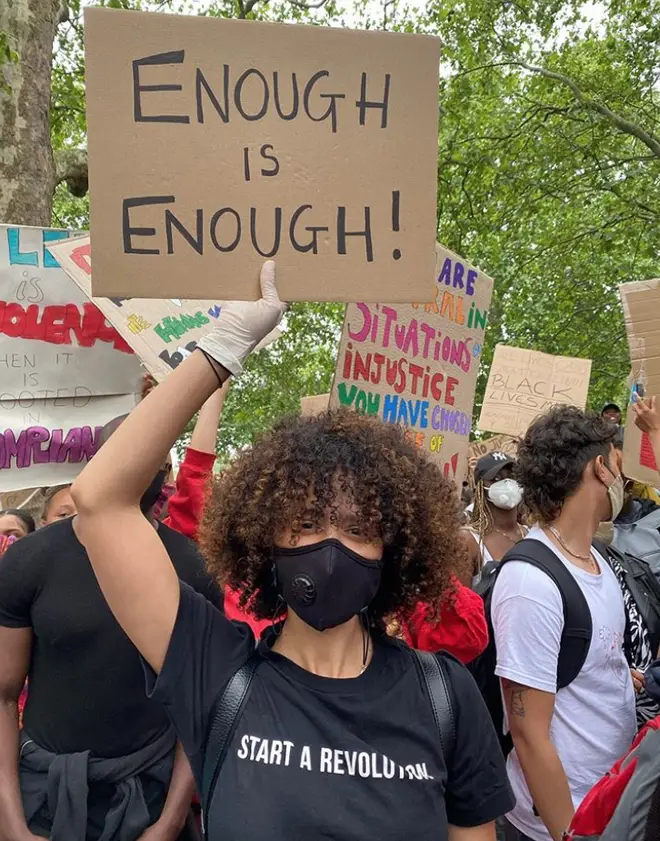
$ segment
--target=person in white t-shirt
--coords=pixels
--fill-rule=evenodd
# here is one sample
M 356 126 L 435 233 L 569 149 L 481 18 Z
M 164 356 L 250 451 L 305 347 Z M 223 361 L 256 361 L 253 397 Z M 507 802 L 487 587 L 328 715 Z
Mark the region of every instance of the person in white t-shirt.
M 546 573 L 528 563 L 512 561 L 504 566 L 494 586 L 491 610 L 497 654 L 496 674 L 501 678 L 506 720 L 515 746 L 508 760 L 508 770 L 517 805 L 507 817 L 506 841 L 560 841 L 577 807 L 594 783 L 628 750 L 636 731 L 635 696 L 631 674 L 623 652 L 625 621 L 623 595 L 613 571 L 591 545 L 600 522 L 616 518 L 623 502 L 623 480 L 613 442 L 616 428 L 601 418 L 564 405 L 535 420 L 520 444 L 516 475 L 524 490 L 524 501 L 539 523 L 526 538 L 544 542 L 570 570 L 584 595 L 592 615 L 593 635 L 582 671 L 570 685 L 557 691 L 557 665 L 564 622 L 561 593 Z

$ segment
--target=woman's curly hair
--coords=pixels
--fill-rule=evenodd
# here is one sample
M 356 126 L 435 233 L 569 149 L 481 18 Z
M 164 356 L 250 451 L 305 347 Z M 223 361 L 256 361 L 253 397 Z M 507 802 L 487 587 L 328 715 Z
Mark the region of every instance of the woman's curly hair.
M 274 537 L 290 526 L 294 535 L 299 534 L 303 517 L 312 514 L 320 522 L 338 506 L 338 495 L 354 507 L 367 536 L 384 540 L 383 573 L 380 588 L 369 610 L 372 626 L 382 631 L 390 618 L 404 619 L 421 600 L 437 612 L 445 594 L 452 591 L 451 574 L 466 564 L 465 550 L 459 539 L 460 509 L 455 487 L 430 460 L 405 439 L 403 429 L 344 409 L 310 417 L 289 417 L 280 421 L 253 446 L 242 453 L 224 473 L 214 478 L 200 531 L 200 541 L 210 572 L 221 582 L 241 592 L 241 604 L 259 619 L 272 618 L 279 605 L 273 572 Z
M 564 501 L 577 491 L 583 480 L 583 475 L 588 463 L 600 455 L 608 462 L 611 448 L 617 434 L 617 427 L 593 412 L 585 412 L 573 406 L 555 406 L 532 423 L 518 447 L 518 460 L 514 472 L 516 478 L 523 487 L 523 501 L 534 517 L 544 524 L 551 523 L 559 516 Z

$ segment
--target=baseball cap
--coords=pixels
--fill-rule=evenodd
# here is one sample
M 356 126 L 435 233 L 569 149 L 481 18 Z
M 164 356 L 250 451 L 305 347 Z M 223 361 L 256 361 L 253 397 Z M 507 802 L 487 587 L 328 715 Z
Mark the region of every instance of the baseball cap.
M 476 464 L 474 470 L 474 478 L 475 482 L 484 481 L 489 481 L 496 477 L 499 472 L 504 468 L 515 464 L 515 459 L 505 453 L 496 451 L 480 458 Z
M 620 414 L 622 413 L 621 408 L 615 403 L 612 402 L 605 404 L 601 410 L 601 415 L 607 411 L 610 410 L 615 410 L 619 412 Z

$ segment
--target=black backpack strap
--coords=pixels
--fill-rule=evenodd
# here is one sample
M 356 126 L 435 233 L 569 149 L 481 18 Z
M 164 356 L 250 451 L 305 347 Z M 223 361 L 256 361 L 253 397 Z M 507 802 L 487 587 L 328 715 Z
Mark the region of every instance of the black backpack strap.
M 412 649 L 415 663 L 430 700 L 436 725 L 439 733 L 442 752 L 446 767 L 448 771 L 451 766 L 456 740 L 456 733 L 455 720 L 449 686 L 449 680 L 444 663 L 431 653 Z
M 208 827 L 208 816 L 217 779 L 225 759 L 232 738 L 250 692 L 254 675 L 262 659 L 256 649 L 243 666 L 238 669 L 230 679 L 223 693 L 216 704 L 210 720 L 210 726 L 205 747 L 202 777 L 202 790 L 201 795 L 204 827 Z
M 520 561 L 533 565 L 548 575 L 558 588 L 562 600 L 564 617 L 564 627 L 562 633 L 557 671 L 557 689 L 565 688 L 575 679 L 581 670 L 587 657 L 592 637 L 593 629 L 591 614 L 584 595 L 577 582 L 565 565 L 549 547 L 542 542 L 534 539 L 526 538 L 507 553 L 500 563 L 500 568 L 506 563 L 512 561 Z

